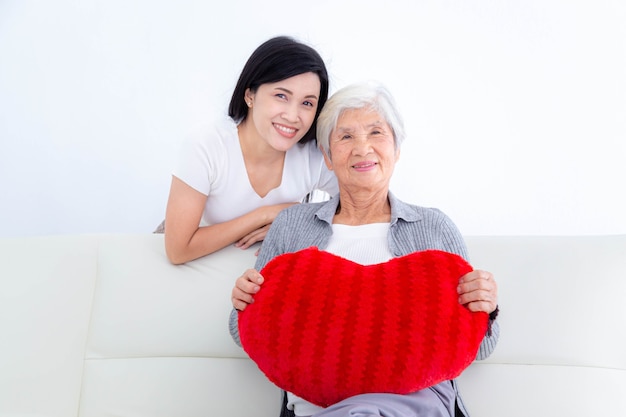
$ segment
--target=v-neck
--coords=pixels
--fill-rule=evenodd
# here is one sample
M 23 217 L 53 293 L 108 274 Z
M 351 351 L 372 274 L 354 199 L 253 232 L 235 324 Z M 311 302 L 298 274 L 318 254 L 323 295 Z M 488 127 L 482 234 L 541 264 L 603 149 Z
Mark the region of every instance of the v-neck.
M 261 200 L 268 198 L 272 193 L 281 188 L 284 183 L 285 177 L 285 172 L 290 152 L 286 151 L 283 159 L 283 163 L 281 173 L 281 177 L 280 181 L 276 187 L 269 189 L 265 195 L 261 196 L 252 184 L 243 153 L 243 149 L 241 145 L 241 140 L 238 135 L 237 145 L 239 149 L 238 156 L 239 154 L 239 163 L 242 169 L 245 174 L 247 179 L 246 183 L 248 184 L 249 190 Z

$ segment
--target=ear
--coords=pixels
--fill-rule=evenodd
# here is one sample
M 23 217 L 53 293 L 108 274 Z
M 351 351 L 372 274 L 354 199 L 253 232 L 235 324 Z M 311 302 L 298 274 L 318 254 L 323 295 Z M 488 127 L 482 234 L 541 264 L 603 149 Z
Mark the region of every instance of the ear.
M 254 98 L 254 93 L 249 89 L 251 88 L 247 88 L 244 93 L 244 100 L 247 105 L 248 103 L 248 107 L 250 107 L 250 102 L 251 104 Z
M 331 159 L 324 149 L 321 147 L 319 147 L 323 155 L 325 163 L 328 169 L 332 171 L 333 170 L 332 166 L 332 162 Z
M 395 161 L 396 161 L 397 163 L 400 158 L 400 150 L 399 147 L 396 151 Z

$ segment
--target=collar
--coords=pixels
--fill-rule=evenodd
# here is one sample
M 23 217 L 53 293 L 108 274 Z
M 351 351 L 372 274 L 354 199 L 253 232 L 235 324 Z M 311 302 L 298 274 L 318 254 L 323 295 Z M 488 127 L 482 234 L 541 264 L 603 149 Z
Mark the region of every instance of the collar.
M 390 224 L 393 226 L 400 219 L 407 222 L 415 222 L 421 220 L 422 216 L 418 212 L 415 207 L 404 202 L 395 197 L 391 191 L 388 191 L 388 197 L 391 209 L 391 220 Z M 333 218 L 335 214 L 340 201 L 338 193 L 318 209 L 315 214 L 317 218 L 327 223 L 332 225 Z

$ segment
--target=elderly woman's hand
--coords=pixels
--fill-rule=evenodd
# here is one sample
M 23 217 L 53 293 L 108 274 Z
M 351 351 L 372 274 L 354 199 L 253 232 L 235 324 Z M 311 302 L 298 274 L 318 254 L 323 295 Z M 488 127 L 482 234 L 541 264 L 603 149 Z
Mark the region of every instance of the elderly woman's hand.
M 493 277 L 493 274 L 487 271 L 475 270 L 461 277 L 458 288 L 459 302 L 467 307 L 471 311 L 482 311 L 488 313 L 492 313 L 496 308 L 498 303 L 497 298 L 497 285 Z
M 262 275 L 257 271 L 253 269 L 248 269 L 236 280 L 235 285 L 232 291 L 232 302 L 235 309 L 242 311 L 250 304 L 254 302 L 253 295 L 259 291 L 264 280 Z

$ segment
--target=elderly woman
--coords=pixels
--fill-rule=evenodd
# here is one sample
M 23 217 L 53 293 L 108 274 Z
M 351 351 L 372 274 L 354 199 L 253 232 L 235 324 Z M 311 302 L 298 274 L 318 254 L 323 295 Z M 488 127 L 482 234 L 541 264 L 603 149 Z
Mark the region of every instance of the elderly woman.
M 345 87 L 334 94 L 327 102 L 318 120 L 318 140 L 328 168 L 334 171 L 338 179 L 339 193 L 327 202 L 297 205 L 282 211 L 273 223 L 260 251 L 254 270 L 248 270 L 238 279 L 232 292 L 233 311 L 230 326 L 234 340 L 239 343 L 236 310 L 243 310 L 254 301 L 254 295 L 262 290 L 263 278 L 258 272 L 273 258 L 284 253 L 291 253 L 313 246 L 364 265 L 380 263 L 418 251 L 434 249 L 453 253 L 468 259 L 467 249 L 461 234 L 453 222 L 438 209 L 419 207 L 402 202 L 389 191 L 390 180 L 400 153 L 400 146 L 404 138 L 403 122 L 395 107 L 393 98 L 382 85 L 365 83 Z M 287 408 L 298 416 L 332 417 L 347 416 L 391 416 L 395 417 L 468 415 L 453 381 L 445 381 L 428 388 L 406 395 L 379 393 L 363 394 L 348 398 L 326 408 L 319 407 L 287 392 Z M 476 359 L 483 359 L 490 355 L 497 342 L 499 330 L 495 317 L 497 310 L 497 287 L 491 272 L 475 270 L 459 278 L 459 302 L 471 311 L 482 311 L 490 314 L 490 330 L 485 334 Z

